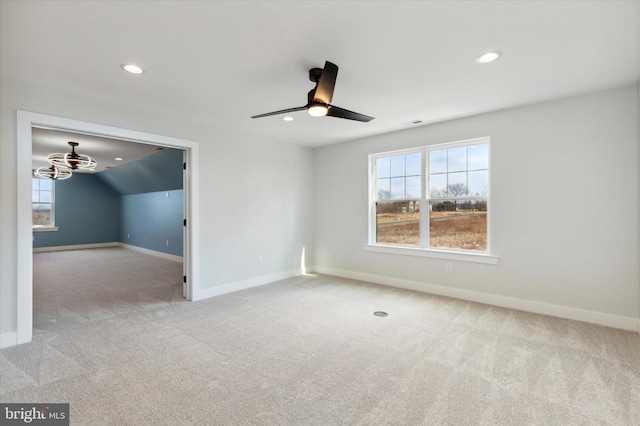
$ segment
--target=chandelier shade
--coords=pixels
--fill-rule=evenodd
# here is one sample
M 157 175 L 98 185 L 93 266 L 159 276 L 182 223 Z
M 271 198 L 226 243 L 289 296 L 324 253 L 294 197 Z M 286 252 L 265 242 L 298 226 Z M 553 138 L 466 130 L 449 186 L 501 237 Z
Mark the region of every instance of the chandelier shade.
M 67 142 L 72 148 L 71 153 L 53 153 L 48 156 L 48 162 L 54 166 L 66 168 L 73 170 L 83 169 L 86 170 L 94 170 L 97 164 L 96 160 L 85 154 L 79 154 L 75 152 L 75 147 L 79 145 L 77 142 Z
M 60 168 L 60 169 L 55 167 L 57 166 L 53 165 L 50 168 L 42 167 L 35 170 L 34 175 L 38 178 L 43 179 L 62 180 L 70 178 L 72 174 L 71 170 L 64 169 Z

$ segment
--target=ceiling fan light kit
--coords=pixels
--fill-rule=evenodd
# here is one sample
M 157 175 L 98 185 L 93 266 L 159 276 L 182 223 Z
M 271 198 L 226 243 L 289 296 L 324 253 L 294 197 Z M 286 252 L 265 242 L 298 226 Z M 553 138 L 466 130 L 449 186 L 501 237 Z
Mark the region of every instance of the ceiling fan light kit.
M 48 156 L 48 162 L 55 166 L 66 168 L 73 170 L 81 169 L 88 170 L 94 170 L 97 165 L 96 161 L 88 155 L 75 153 L 75 147 L 79 145 L 77 142 L 67 142 L 72 148 L 71 153 L 53 153 Z
M 89 156 L 84 154 L 79 154 L 75 152 L 75 147 L 79 145 L 77 142 L 67 142 L 72 148 L 71 153 L 53 153 L 48 156 L 48 161 L 52 167 L 40 167 L 34 171 L 34 176 L 41 179 L 63 180 L 72 177 L 72 170 L 76 170 L 80 169 L 87 170 L 94 170 L 97 165 L 96 160 Z
M 57 168 L 53 164 L 50 168 L 45 167 L 41 167 L 35 170 L 34 175 L 38 178 L 43 179 L 60 180 L 64 180 L 70 178 L 72 174 L 71 170 L 66 169 L 62 168 Z
M 326 116 L 328 112 L 328 109 L 326 105 L 320 104 L 314 104 L 316 105 L 311 105 L 309 106 L 307 112 L 308 110 L 309 115 L 317 117 L 322 116 Z
M 324 68 L 312 68 L 309 72 L 309 79 L 316 84 L 315 88 L 308 92 L 308 100 L 306 105 L 299 107 L 291 108 L 253 116 L 251 118 L 259 118 L 306 110 L 312 116 L 328 116 L 362 122 L 368 122 L 374 119 L 374 117 L 369 116 L 344 109 L 331 104 L 338 71 L 338 66 L 326 60 Z

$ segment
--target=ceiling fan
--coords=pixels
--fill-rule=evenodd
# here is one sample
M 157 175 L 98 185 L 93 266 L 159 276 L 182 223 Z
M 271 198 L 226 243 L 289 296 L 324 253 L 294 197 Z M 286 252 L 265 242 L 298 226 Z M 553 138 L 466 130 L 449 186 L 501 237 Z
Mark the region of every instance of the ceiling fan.
M 298 107 L 252 116 L 253 119 L 293 112 L 307 110 L 310 115 L 315 116 L 327 116 L 364 122 L 368 122 L 375 118 L 369 116 L 351 111 L 332 105 L 331 102 L 338 72 L 338 66 L 326 60 L 324 69 L 318 68 L 313 68 L 309 70 L 309 79 L 316 84 L 315 88 L 308 92 L 308 101 L 306 105 Z

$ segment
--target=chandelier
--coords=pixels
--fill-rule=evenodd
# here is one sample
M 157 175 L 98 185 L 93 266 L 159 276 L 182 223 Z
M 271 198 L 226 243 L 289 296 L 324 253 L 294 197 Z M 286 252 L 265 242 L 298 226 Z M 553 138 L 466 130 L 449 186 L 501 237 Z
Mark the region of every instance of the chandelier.
M 43 179 L 62 180 L 70 178 L 72 176 L 72 172 L 69 170 L 60 168 L 56 168 L 54 164 L 49 168 L 43 167 L 36 169 L 34 173 L 36 177 Z
M 73 170 L 81 169 L 90 170 L 94 170 L 97 164 L 95 160 L 89 156 L 84 154 L 79 154 L 75 152 L 75 147 L 79 145 L 77 142 L 67 142 L 72 148 L 71 153 L 53 153 L 48 156 L 48 162 L 55 166 L 66 168 Z

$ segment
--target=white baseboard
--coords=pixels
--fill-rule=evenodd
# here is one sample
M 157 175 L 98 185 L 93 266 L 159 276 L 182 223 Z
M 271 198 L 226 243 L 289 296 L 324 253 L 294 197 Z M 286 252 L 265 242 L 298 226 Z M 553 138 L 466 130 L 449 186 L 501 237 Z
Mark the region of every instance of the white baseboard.
M 0 334 L 0 349 L 12 346 L 16 346 L 18 344 L 17 341 L 17 333 L 15 332 L 7 332 L 9 333 L 4 333 Z
M 161 252 L 119 242 L 110 242 L 104 243 L 83 244 L 75 245 L 57 246 L 33 248 L 33 252 L 49 252 L 60 251 L 75 250 L 99 248 L 112 247 L 121 247 L 137 251 L 171 260 L 179 262 L 183 262 L 183 257 Z
M 476 302 L 524 311 L 601 325 L 614 328 L 640 332 L 640 320 L 637 318 L 620 316 L 611 314 L 527 300 L 467 290 L 420 282 L 339 269 L 328 267 L 317 266 L 313 269 L 319 273 L 406 289 Z
M 95 248 L 114 247 L 118 246 L 119 242 L 110 242 L 106 243 L 94 243 L 90 244 L 68 245 L 63 246 L 41 247 L 33 247 L 33 252 L 43 252 L 64 251 L 69 250 L 90 249 Z
M 230 293 L 268 284 L 274 282 L 296 276 L 301 275 L 301 269 L 295 269 L 278 273 L 257 277 L 250 279 L 204 289 L 193 289 L 193 301 L 201 300 Z
M 117 243 L 118 246 L 129 249 L 145 253 L 151 255 L 179 262 L 183 262 L 183 257 L 161 252 L 140 247 L 123 243 Z

